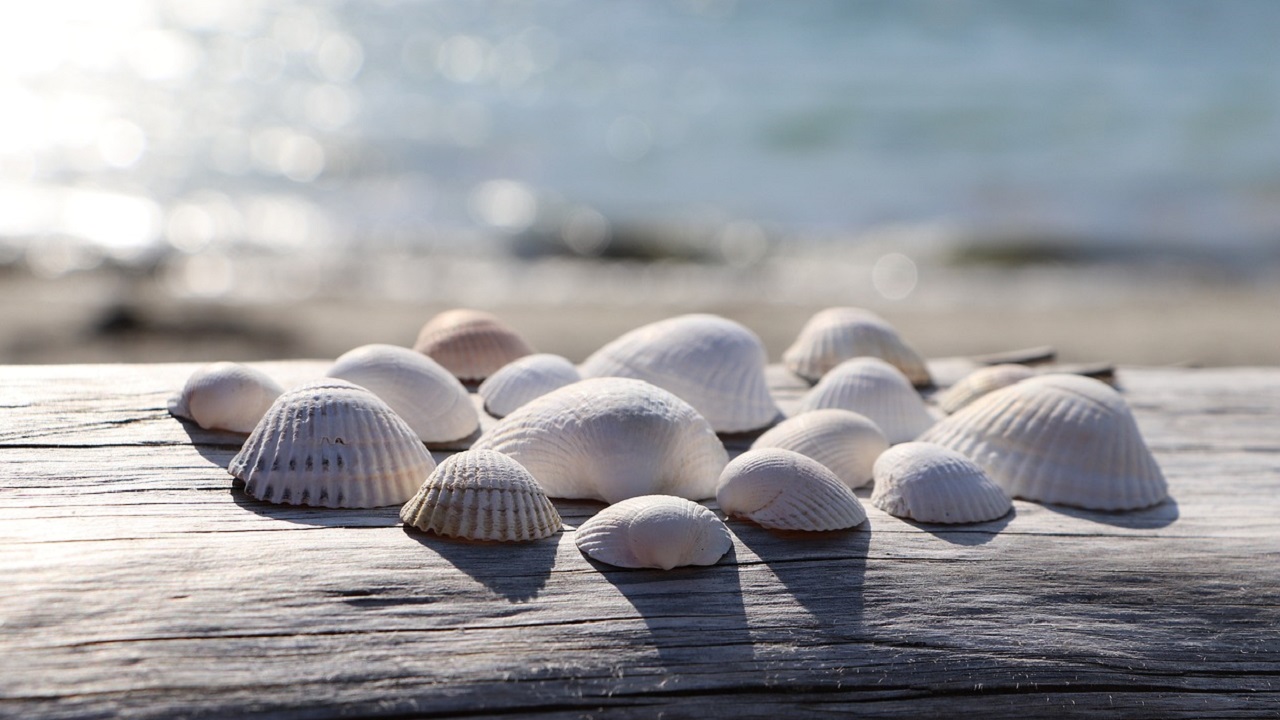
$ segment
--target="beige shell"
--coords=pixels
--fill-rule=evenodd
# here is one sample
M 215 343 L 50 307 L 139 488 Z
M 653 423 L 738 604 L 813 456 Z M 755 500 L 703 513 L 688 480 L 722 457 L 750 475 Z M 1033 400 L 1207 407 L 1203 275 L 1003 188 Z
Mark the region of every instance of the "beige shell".
M 1149 450 L 1123 397 L 1105 383 L 1078 375 L 1050 374 L 1031 378 L 986 395 L 935 425 L 919 439 L 954 449 L 978 463 L 1009 495 L 1029 500 L 1102 510 L 1131 510 L 1155 505 L 1167 498 L 1167 486 L 1163 473 Z
M 671 569 L 675 567 L 694 565 L 702 566 L 715 564 L 733 546 L 727 526 L 713 512 L 704 506 L 682 498 L 665 495 L 648 495 L 627 499 L 607 507 L 583 523 L 575 533 L 575 543 L 581 552 L 595 560 L 619 567 Z
M 229 472 L 244 483 L 246 494 L 268 502 L 332 507 L 373 507 L 405 504 L 436 466 L 430 454 L 406 423 L 373 393 L 343 380 L 327 379 L 304 384 L 279 396 L 229 465 Z
M 356 348 L 340 356 L 326 374 L 330 377 L 342 379 L 368 389 L 380 398 L 405 420 L 424 443 L 443 443 L 466 437 L 479 429 L 479 416 L 461 382 L 434 360 L 410 349 L 384 344 L 372 344 Z
M 938 394 L 937 401 L 939 409 L 948 414 L 953 414 L 983 395 L 1037 375 L 1036 371 L 1024 365 L 1014 364 L 998 364 L 977 369 L 967 375 L 948 389 Z
M 850 528 L 860 524 L 866 519 L 865 511 L 852 490 L 840 481 L 833 472 L 813 459 L 792 451 L 776 448 L 748 450 L 728 464 L 721 475 L 716 495 L 720 508 L 728 515 L 745 517 L 764 527 L 783 530 L 823 531 Z
M 511 362 L 487 378 L 476 391 L 483 399 L 486 412 L 497 418 L 504 417 L 528 402 L 549 392 L 582 379 L 575 365 L 562 356 L 544 353 L 525 356 Z
M 491 313 L 469 309 L 454 309 L 439 313 L 427 322 L 421 329 L 413 349 L 432 358 L 464 382 L 479 382 L 513 360 L 534 353 L 533 349 L 525 339 Z
M 779 418 L 780 413 L 770 394 L 765 375 L 767 355 L 762 342 L 753 332 L 738 323 L 715 315 L 695 314 L 671 318 L 637 328 L 610 342 L 586 359 L 580 368 L 583 377 L 627 377 L 644 380 L 667 390 L 686 401 L 708 420 L 717 432 L 728 433 L 746 432 L 768 426 Z
M 888 514 L 929 523 L 953 524 L 983 522 L 1003 517 L 1013 507 L 1010 499 L 978 465 L 959 453 L 931 443 L 910 442 L 897 445 L 883 453 L 874 465 L 875 485 L 870 502 Z
M 844 361 L 857 357 L 868 356 L 881 358 L 898 368 L 916 387 L 927 387 L 933 383 L 923 358 L 903 340 L 890 324 L 873 312 L 859 308 L 845 307 L 832 307 L 816 313 L 802 328 L 796 340 L 783 354 L 783 364 L 794 373 L 811 381 L 816 381 Z
M 843 362 L 825 376 L 801 399 L 800 412 L 806 412 L 823 408 L 841 408 L 862 414 L 877 424 L 891 444 L 913 440 L 933 424 L 934 420 L 920 396 L 905 376 L 893 366 L 878 358 L 862 357 Z
M 251 432 L 283 389 L 274 379 L 254 368 L 234 362 L 217 362 L 199 368 L 188 378 L 181 392 L 168 400 L 168 409 L 174 416 L 195 421 L 201 428 L 225 430 L 245 434 Z
M 598 378 L 571 384 L 535 399 L 498 422 L 478 439 L 472 448 L 500 451 L 524 465 L 551 497 L 601 500 L 611 503 L 639 495 L 668 494 L 696 500 L 713 496 L 720 471 L 727 462 L 727 452 L 708 423 L 689 405 L 672 394 L 643 381 L 618 378 Z
M 851 488 L 858 488 L 871 482 L 875 460 L 890 446 L 884 434 L 874 422 L 862 415 L 848 410 L 830 408 L 801 413 L 781 423 L 762 434 L 752 445 L 752 449 L 775 447 L 793 451 L 814 459 L 833 471 L 842 482 Z
M 446 536 L 483 541 L 516 542 L 530 541 L 551 536 L 561 529 L 561 519 L 555 508 L 532 476 L 513 459 L 492 451 L 474 450 L 457 453 L 442 461 L 414 496 L 400 511 L 400 518 L 405 524 Z

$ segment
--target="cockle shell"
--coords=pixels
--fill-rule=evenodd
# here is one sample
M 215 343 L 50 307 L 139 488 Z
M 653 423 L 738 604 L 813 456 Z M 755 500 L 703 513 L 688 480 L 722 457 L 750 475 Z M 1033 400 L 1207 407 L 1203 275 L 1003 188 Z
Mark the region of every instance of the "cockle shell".
M 832 307 L 816 313 L 802 328 L 796 340 L 783 354 L 783 364 L 795 374 L 814 382 L 841 363 L 852 358 L 865 356 L 878 357 L 895 366 L 917 387 L 926 387 L 933 384 L 924 359 L 904 341 L 890 324 L 871 311 L 853 307 Z
M 1167 497 L 1167 485 L 1163 473 L 1149 450 L 1123 397 L 1105 383 L 1078 375 L 1050 374 L 1031 378 L 986 395 L 940 422 L 919 438 L 960 452 L 979 464 L 1009 495 L 1029 500 L 1101 510 L 1132 510 L 1158 504 Z
M 883 453 L 874 465 L 875 485 L 870 501 L 877 507 L 891 515 L 912 519 L 921 522 L 951 524 L 982 522 L 996 519 L 1007 514 L 1012 507 L 1010 499 L 975 462 L 956 452 L 932 443 L 910 442 L 897 445 Z
M 851 489 L 840 481 L 833 472 L 815 460 L 795 452 L 777 448 L 765 448 L 745 452 L 727 465 L 720 477 L 716 497 L 721 509 L 727 514 L 745 517 L 768 529 L 823 531 L 854 527 L 866 519 L 865 511 Z
M 168 409 L 174 416 L 195 421 L 201 428 L 226 430 L 246 434 L 251 432 L 283 389 L 274 379 L 254 368 L 234 362 L 217 362 L 198 368 L 187 380 L 181 392 L 168 400 Z
M 939 409 L 951 415 L 985 394 L 1037 375 L 1036 371 L 1024 365 L 1014 364 L 998 364 L 980 368 L 970 373 L 936 397 Z
M 561 529 L 561 517 L 531 474 L 513 459 L 492 451 L 472 450 L 455 454 L 442 461 L 414 496 L 400 511 L 400 518 L 405 524 L 446 536 L 485 541 L 516 542 L 529 541 L 552 536 Z
M 800 405 L 800 413 L 823 408 L 840 408 L 856 412 L 869 418 L 879 426 L 890 443 L 911 441 L 935 422 L 920 396 L 905 376 L 893 366 L 878 358 L 860 357 L 842 363 L 831 371 L 803 396 Z
M 509 363 L 487 378 L 479 387 L 477 391 L 484 401 L 485 410 L 494 417 L 504 417 L 528 402 L 551 391 L 582 379 L 575 365 L 562 356 L 544 353 L 525 356 Z
M 529 470 L 550 497 L 596 499 L 611 503 L 639 495 L 668 494 L 696 500 L 713 496 L 718 476 L 728 460 L 726 451 L 708 423 L 687 403 L 668 392 L 643 381 L 619 378 L 588 379 L 557 389 L 526 404 L 490 428 L 474 443 L 473 448 L 494 450 L 510 456 Z
M 335 507 L 373 507 L 402 504 L 411 498 L 435 466 L 432 456 L 402 418 L 372 392 L 343 380 L 325 379 L 299 386 L 278 397 L 228 467 L 230 473 L 244 483 L 246 494 L 267 502 Z
M 585 554 L 595 560 L 619 567 L 670 569 L 684 565 L 713 565 L 733 546 L 728 529 L 713 512 L 704 506 L 682 498 L 665 495 L 646 495 L 623 500 L 604 509 L 583 523 L 575 532 L 575 544 Z
M 874 462 L 890 446 L 884 434 L 874 422 L 862 415 L 848 410 L 829 408 L 801 413 L 781 423 L 762 434 L 752 445 L 752 449 L 775 447 L 793 451 L 814 459 L 833 471 L 842 482 L 851 488 L 858 488 L 872 481 Z
M 534 353 L 532 346 L 514 330 L 490 313 L 471 309 L 454 309 L 437 314 L 422 327 L 413 349 L 432 358 L 464 382 L 479 382 L 513 360 Z
M 408 348 L 382 344 L 372 344 L 356 348 L 339 357 L 326 374 L 330 377 L 342 379 L 361 386 L 374 393 L 403 418 L 424 443 L 443 443 L 466 437 L 479 429 L 479 416 L 465 388 L 459 380 L 437 362 Z
M 580 367 L 583 377 L 627 377 L 643 380 L 668 390 L 694 407 L 717 432 L 734 433 L 758 429 L 772 424 L 780 413 L 770 394 L 765 376 L 767 354 L 761 341 L 753 332 L 738 323 L 715 315 L 693 314 L 666 319 L 630 331 L 596 351 Z

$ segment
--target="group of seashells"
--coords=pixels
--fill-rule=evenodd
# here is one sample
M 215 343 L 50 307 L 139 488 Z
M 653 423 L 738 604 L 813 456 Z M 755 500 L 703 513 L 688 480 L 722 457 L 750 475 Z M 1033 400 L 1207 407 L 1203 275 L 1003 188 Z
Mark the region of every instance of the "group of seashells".
M 999 519 L 1012 509 L 1011 497 L 1106 511 L 1134 510 L 1157 504 L 1167 498 L 1167 485 L 1121 394 L 1103 382 L 1074 374 L 1041 374 L 1020 364 L 984 367 L 927 401 L 919 389 L 933 386 L 927 365 L 887 322 L 865 309 L 832 307 L 813 316 L 783 357 L 785 368 L 812 384 L 789 419 L 779 410 L 766 381 L 767 354 L 759 338 L 745 326 L 711 314 L 682 315 L 632 330 L 599 349 L 578 366 L 557 355 L 537 354 L 519 334 L 488 312 L 460 309 L 440 313 L 424 326 L 413 348 L 370 344 L 345 353 L 322 378 L 287 390 L 259 370 L 233 363 L 215 363 L 197 370 L 170 403 L 170 412 L 205 427 L 249 435 L 227 470 L 259 501 L 339 508 L 401 505 L 400 518 L 407 525 L 445 536 L 484 541 L 531 541 L 560 532 L 562 520 L 549 498 L 590 499 L 609 505 L 575 530 L 576 546 L 594 560 L 617 566 L 663 568 L 715 564 L 732 546 L 729 529 L 714 511 L 696 501 L 714 498 L 721 512 L 779 530 L 826 531 L 858 527 L 867 517 L 855 490 L 875 482 L 869 501 L 889 514 L 923 523 L 973 523 Z M 731 461 L 721 436 L 759 433 L 750 448 Z M 485 413 L 500 419 L 484 433 L 468 387 L 475 387 Z M 428 448 L 467 448 L 436 464 Z

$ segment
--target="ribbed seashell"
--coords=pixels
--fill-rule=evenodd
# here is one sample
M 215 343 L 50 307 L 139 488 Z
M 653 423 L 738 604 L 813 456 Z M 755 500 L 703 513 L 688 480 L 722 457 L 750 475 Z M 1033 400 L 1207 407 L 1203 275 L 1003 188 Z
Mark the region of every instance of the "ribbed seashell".
M 830 372 L 802 397 L 799 409 L 804 412 L 825 408 L 837 408 L 849 410 L 866 416 L 878 425 L 891 444 L 912 440 L 933 424 L 934 419 L 908 379 L 896 368 L 879 358 L 859 357 L 842 363 Z
M 646 495 L 623 500 L 604 509 L 583 523 L 575 533 L 575 543 L 582 552 L 594 560 L 620 567 L 670 569 L 683 566 L 715 564 L 733 545 L 727 526 L 713 512 L 704 506 L 682 498 L 666 495 Z
M 901 338 L 896 330 L 886 321 L 872 311 L 850 307 L 832 307 L 816 313 L 803 327 L 795 341 L 783 354 L 783 364 L 793 372 L 811 381 L 816 381 L 844 361 L 857 357 L 867 356 L 880 358 L 895 366 L 917 387 L 927 387 L 933 383 L 923 358 Z
M 446 536 L 485 541 L 514 542 L 531 541 L 553 535 L 561 529 L 561 518 L 549 499 L 528 471 L 511 458 L 493 451 L 473 450 L 455 454 L 442 461 L 417 492 L 401 509 L 400 518 L 405 524 Z
M 889 448 L 889 443 L 880 428 L 867 417 L 848 410 L 830 408 L 801 413 L 775 426 L 756 439 L 751 448 L 758 449 L 773 447 L 794 451 L 818 461 L 832 471 L 841 481 L 852 489 L 868 484 L 872 480 L 874 463 L 881 453 Z
M 575 365 L 562 356 L 544 353 L 525 356 L 509 363 L 487 378 L 476 391 L 483 399 L 486 412 L 497 418 L 504 417 L 528 402 L 549 392 L 582 379 Z
M 1149 450 L 1123 397 L 1103 382 L 1077 375 L 1049 374 L 1027 379 L 987 395 L 938 423 L 918 439 L 954 449 L 978 463 L 1012 497 L 1099 510 L 1131 510 L 1155 505 L 1167 498 L 1167 486 L 1163 473 Z
M 372 344 L 355 348 L 339 357 L 326 374 L 330 377 L 342 379 L 368 389 L 380 398 L 405 420 L 422 441 L 428 443 L 443 443 L 466 437 L 479 429 L 479 417 L 466 389 L 457 378 L 434 360 L 410 349 L 386 344 Z
M 708 423 L 687 403 L 668 392 L 643 381 L 619 378 L 588 379 L 557 389 L 526 404 L 497 423 L 475 442 L 472 448 L 494 450 L 510 456 L 527 468 L 550 497 L 592 499 L 613 503 L 639 495 L 668 494 L 696 500 L 713 496 L 718 476 L 728 460 L 726 450 Z
M 513 360 L 534 353 L 532 346 L 514 330 L 490 313 L 471 309 L 454 309 L 437 314 L 422 327 L 413 349 L 434 359 L 463 382 L 479 382 Z
M 815 460 L 795 452 L 778 448 L 764 448 L 745 452 L 729 463 L 721 474 L 716 494 L 717 503 L 726 514 L 745 517 L 764 527 L 783 530 L 823 531 L 854 527 L 866 520 L 866 514 L 857 497 L 832 471 Z
M 225 430 L 246 434 L 251 432 L 283 389 L 274 379 L 254 368 L 234 362 L 217 362 L 198 368 L 187 380 L 181 392 L 168 400 L 168 409 L 174 416 L 195 421 L 201 428 Z
M 333 507 L 373 507 L 402 504 L 410 499 L 436 465 L 416 433 L 385 403 L 370 391 L 340 379 L 323 379 L 287 391 L 274 402 L 229 466 L 229 473 L 244 482 L 246 494 L 267 502 Z
M 668 390 L 692 405 L 718 433 L 744 432 L 768 426 L 778 419 L 779 411 L 770 394 L 765 376 L 767 354 L 761 341 L 753 332 L 736 322 L 710 314 L 691 314 L 659 321 L 628 332 L 596 351 L 580 367 L 583 377 L 628 377 L 643 380 Z
M 959 453 L 932 443 L 909 442 L 897 445 L 883 453 L 874 465 L 875 485 L 870 502 L 888 514 L 929 523 L 956 524 L 990 521 L 1005 516 L 1013 505 L 1003 490 L 990 479 L 985 471 L 974 462 Z
M 1024 365 L 1014 364 L 998 364 L 980 368 L 970 373 L 946 390 L 938 394 L 937 401 L 939 409 L 948 414 L 953 414 L 983 395 L 1037 375 L 1036 371 Z

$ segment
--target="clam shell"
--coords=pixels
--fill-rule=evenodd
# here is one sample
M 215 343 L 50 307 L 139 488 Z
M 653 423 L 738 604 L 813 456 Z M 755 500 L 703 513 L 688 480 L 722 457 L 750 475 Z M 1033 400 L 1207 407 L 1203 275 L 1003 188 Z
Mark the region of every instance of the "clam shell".
M 713 496 L 720 471 L 728 461 L 726 451 L 708 423 L 687 403 L 668 392 L 643 381 L 619 378 L 588 379 L 557 389 L 526 404 L 488 430 L 473 444 L 473 448 L 494 450 L 510 456 L 527 468 L 550 497 L 596 499 L 611 503 L 639 495 L 668 494 L 696 500 Z
M 825 408 L 837 408 L 849 410 L 866 416 L 878 425 L 890 443 L 894 444 L 915 439 L 935 422 L 920 396 L 905 376 L 893 366 L 878 358 L 862 357 L 843 362 L 825 376 L 801 400 L 800 411 L 805 412 Z
M 938 394 L 937 401 L 939 409 L 948 414 L 953 414 L 983 395 L 1037 375 L 1036 371 L 1024 365 L 1014 364 L 998 364 L 977 369 L 964 377 L 948 389 Z
M 1105 383 L 1078 375 L 1050 374 L 1031 378 L 988 394 L 940 422 L 919 438 L 961 452 L 984 468 L 995 482 L 1013 497 L 1098 510 L 1131 510 L 1155 505 L 1167 498 L 1167 485 L 1162 471 L 1149 450 L 1123 397 Z
M 487 378 L 479 387 L 477 391 L 484 401 L 485 410 L 491 415 L 498 418 L 504 417 L 528 402 L 549 392 L 582 379 L 576 367 L 566 358 L 552 354 L 533 354 L 514 360 Z
M 832 307 L 816 313 L 803 327 L 795 341 L 783 354 L 783 364 L 795 374 L 814 382 L 841 363 L 852 358 L 865 356 L 878 357 L 895 366 L 917 387 L 927 387 L 933 383 L 923 358 L 903 340 L 890 324 L 871 311 L 853 307 Z
M 761 340 L 747 328 L 733 321 L 715 315 L 693 314 L 663 320 L 630 331 L 596 351 L 580 366 L 583 377 L 627 377 L 643 380 L 666 389 L 687 402 L 706 418 L 717 432 L 730 433 L 744 432 L 768 426 L 778 419 L 780 413 L 770 394 L 765 376 L 767 355 Z
M 656 568 L 666 570 L 682 566 L 715 564 L 732 546 L 729 530 L 710 509 L 686 499 L 665 495 L 647 495 L 631 498 L 611 505 L 583 523 L 575 532 L 575 543 L 582 552 L 594 560 L 624 568 Z
M 833 472 L 815 460 L 795 452 L 777 448 L 748 450 L 728 464 L 721 475 L 716 495 L 717 502 L 726 514 L 745 517 L 767 528 L 786 530 L 823 531 L 854 527 L 867 519 L 865 512 L 856 495 Z
M 267 502 L 335 507 L 372 507 L 403 504 L 412 496 L 435 466 L 432 457 L 403 419 L 373 393 L 343 380 L 325 379 L 298 386 L 277 398 L 229 466 L 229 472 L 244 483 L 246 494 Z
M 818 461 L 832 471 L 849 488 L 858 488 L 871 482 L 875 460 L 890 446 L 884 434 L 874 422 L 862 415 L 848 410 L 830 408 L 801 413 L 781 423 L 762 434 L 752 445 L 751 449 L 778 448 L 794 451 Z
M 454 309 L 440 313 L 427 322 L 421 329 L 413 349 L 432 358 L 464 382 L 479 382 L 513 360 L 534 353 L 533 349 L 526 340 L 495 316 L 483 311 L 468 309 Z
M 561 529 L 561 519 L 555 508 L 532 476 L 513 459 L 492 451 L 475 450 L 458 453 L 447 458 L 434 470 L 415 495 L 400 511 L 400 518 L 405 524 L 446 536 L 485 541 L 515 542 L 530 541 L 551 536 Z
M 217 362 L 199 368 L 189 377 L 180 393 L 169 399 L 167 408 L 174 416 L 195 421 L 201 428 L 226 430 L 246 434 L 251 432 L 283 389 L 274 379 L 254 368 L 234 362 Z
M 949 524 L 984 522 L 1004 516 L 1013 507 L 1010 499 L 978 465 L 959 453 L 931 443 L 910 442 L 897 445 L 883 453 L 875 464 L 875 487 L 870 500 L 874 505 L 889 514 L 922 522 Z

